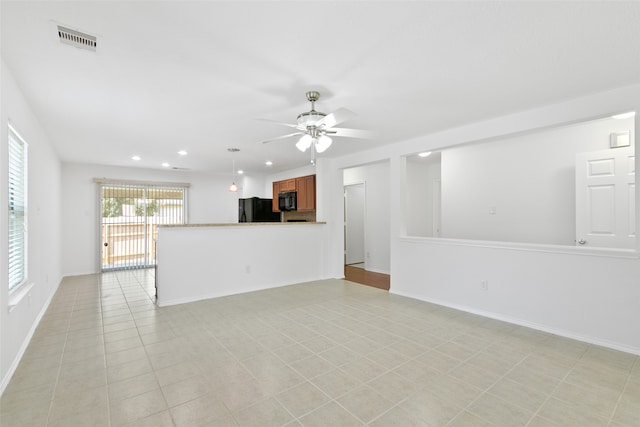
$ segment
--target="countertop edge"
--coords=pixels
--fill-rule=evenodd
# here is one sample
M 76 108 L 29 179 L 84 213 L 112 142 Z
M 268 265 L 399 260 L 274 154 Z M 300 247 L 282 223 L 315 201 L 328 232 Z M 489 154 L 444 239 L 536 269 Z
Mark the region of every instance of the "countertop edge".
M 285 226 L 308 225 L 323 225 L 327 222 L 254 222 L 252 223 L 220 223 L 198 224 L 158 224 L 158 228 L 182 228 L 205 227 L 223 227 L 246 226 Z

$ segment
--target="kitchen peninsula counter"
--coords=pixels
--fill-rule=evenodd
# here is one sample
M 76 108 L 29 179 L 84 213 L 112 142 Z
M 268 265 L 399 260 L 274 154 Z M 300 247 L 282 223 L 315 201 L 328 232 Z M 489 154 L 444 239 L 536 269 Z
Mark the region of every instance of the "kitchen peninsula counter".
M 222 227 L 245 226 L 270 226 L 293 225 L 310 225 L 314 224 L 323 225 L 327 222 L 321 222 L 293 221 L 291 222 L 257 222 L 235 223 L 215 223 L 193 224 L 168 224 L 164 225 L 160 224 L 157 226 L 160 228 L 175 228 L 198 227 Z
M 163 225 L 159 226 L 156 246 L 157 256 L 156 278 L 157 302 L 160 307 L 287 285 L 327 279 L 327 234 L 325 222 L 266 222 L 262 223 L 230 223 Z

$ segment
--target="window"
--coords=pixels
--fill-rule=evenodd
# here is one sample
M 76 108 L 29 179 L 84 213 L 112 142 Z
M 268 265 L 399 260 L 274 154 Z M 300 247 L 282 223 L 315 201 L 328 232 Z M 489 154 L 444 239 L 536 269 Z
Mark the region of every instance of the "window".
M 27 177 L 26 173 L 27 167 L 27 145 L 13 128 L 9 127 L 8 144 L 8 285 L 10 290 L 22 284 L 26 279 L 26 253 L 27 231 L 26 209 L 27 191 Z

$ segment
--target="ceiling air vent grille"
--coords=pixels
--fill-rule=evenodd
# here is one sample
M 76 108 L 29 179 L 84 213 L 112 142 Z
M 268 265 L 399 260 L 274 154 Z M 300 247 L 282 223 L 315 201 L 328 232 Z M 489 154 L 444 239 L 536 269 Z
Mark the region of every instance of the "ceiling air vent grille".
M 93 36 L 77 31 L 58 25 L 57 27 L 58 31 L 58 35 L 61 43 L 92 51 L 96 51 L 97 47 L 97 38 Z

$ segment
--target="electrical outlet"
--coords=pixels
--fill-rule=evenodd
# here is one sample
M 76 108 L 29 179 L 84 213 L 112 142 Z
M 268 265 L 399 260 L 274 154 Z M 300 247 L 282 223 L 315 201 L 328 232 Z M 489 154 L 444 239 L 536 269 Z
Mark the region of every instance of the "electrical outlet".
M 251 267 L 250 265 L 246 265 L 245 269 L 245 273 L 250 274 L 251 272 Z
M 486 291 L 488 290 L 488 281 L 486 280 L 482 280 L 481 283 L 481 288 Z

